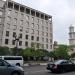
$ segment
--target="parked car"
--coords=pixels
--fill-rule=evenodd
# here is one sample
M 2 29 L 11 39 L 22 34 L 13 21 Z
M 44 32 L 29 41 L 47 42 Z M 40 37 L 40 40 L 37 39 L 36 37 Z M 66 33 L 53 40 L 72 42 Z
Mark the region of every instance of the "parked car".
M 14 66 L 10 64 L 4 60 L 0 59 L 0 75 L 24 75 L 24 71 L 22 67 L 18 66 Z
M 75 71 L 75 64 L 68 60 L 58 60 L 53 63 L 51 64 L 48 63 L 47 66 L 47 70 L 51 70 L 51 72 L 62 72 L 71 71 Z

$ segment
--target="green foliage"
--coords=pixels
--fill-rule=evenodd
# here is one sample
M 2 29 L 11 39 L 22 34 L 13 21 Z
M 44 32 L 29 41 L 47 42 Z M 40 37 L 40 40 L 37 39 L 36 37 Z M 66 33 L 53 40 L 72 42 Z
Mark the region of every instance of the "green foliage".
M 10 55 L 10 52 L 8 47 L 0 47 L 0 55 Z
M 71 54 L 71 58 L 75 58 L 75 52 Z
M 59 47 L 52 52 L 50 52 L 50 56 L 55 58 L 56 59 L 69 59 L 68 48 L 68 46 L 66 45 L 59 45 Z

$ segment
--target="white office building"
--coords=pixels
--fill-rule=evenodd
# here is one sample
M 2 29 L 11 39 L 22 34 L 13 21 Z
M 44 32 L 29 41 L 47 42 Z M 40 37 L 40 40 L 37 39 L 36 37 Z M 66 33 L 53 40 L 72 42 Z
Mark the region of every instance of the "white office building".
M 33 44 L 37 50 L 37 48 L 41 49 L 45 49 L 49 51 L 52 51 L 53 47 L 53 29 L 52 20 L 52 16 L 42 12 L 26 6 L 10 0 L 5 0 L 7 1 L 0 0 L 0 46 L 6 46 L 10 48 L 14 48 L 16 45 L 15 37 L 15 35 L 17 39 L 18 37 L 18 48 L 24 48 L 22 49 L 29 47 L 33 47 Z

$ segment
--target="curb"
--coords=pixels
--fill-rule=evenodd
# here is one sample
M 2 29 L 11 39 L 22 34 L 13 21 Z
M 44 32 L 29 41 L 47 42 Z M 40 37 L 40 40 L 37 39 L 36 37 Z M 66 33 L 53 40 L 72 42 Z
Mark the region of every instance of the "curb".
M 46 67 L 47 63 L 26 63 L 28 64 L 24 64 L 24 66 L 40 66 L 38 65 L 42 66 L 45 65 Z

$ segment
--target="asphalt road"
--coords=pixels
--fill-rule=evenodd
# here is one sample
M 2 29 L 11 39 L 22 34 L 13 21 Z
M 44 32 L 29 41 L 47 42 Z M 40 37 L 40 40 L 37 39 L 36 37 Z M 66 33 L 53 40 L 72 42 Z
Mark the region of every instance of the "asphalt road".
M 33 66 L 31 67 L 24 67 L 25 73 L 25 75 L 75 75 L 75 71 L 73 72 L 68 72 L 60 74 L 51 73 L 50 71 L 46 70 L 46 66 Z

